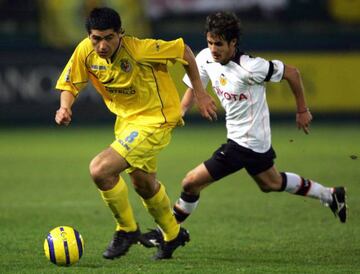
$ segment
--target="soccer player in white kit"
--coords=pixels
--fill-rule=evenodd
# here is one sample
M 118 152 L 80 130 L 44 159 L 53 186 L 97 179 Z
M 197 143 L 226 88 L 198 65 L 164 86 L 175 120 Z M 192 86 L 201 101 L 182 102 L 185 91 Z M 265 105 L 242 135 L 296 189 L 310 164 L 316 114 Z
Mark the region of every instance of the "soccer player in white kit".
M 227 142 L 223 144 L 213 153 L 212 157 L 205 161 L 189 172 L 182 181 L 183 190 L 173 209 L 177 221 L 181 223 L 191 214 L 198 204 L 201 190 L 224 177 L 244 168 L 263 192 L 280 191 L 319 199 L 323 204 L 329 206 L 334 214 L 342 223 L 346 222 L 347 211 L 345 187 L 326 187 L 319 183 L 291 172 L 279 172 L 274 164 L 275 152 L 271 145 L 271 134 L 269 116 L 269 111 L 266 99 L 266 81 L 279 82 L 283 79 L 287 81 L 293 93 L 297 105 L 296 118 L 297 127 L 308 134 L 312 116 L 306 104 L 301 76 L 297 69 L 278 60 L 268 61 L 259 57 L 253 57 L 241 52 L 238 47 L 238 43 L 241 32 L 240 20 L 233 13 L 218 12 L 208 16 L 206 20 L 206 36 L 208 48 L 204 49 L 197 55 L 196 59 L 202 82 L 205 88 L 210 80 L 212 87 L 226 113 Z M 184 115 L 194 101 L 194 97 L 189 79 L 185 74 L 184 81 L 188 88 L 182 100 L 182 110 Z M 154 230 L 144 234 L 149 239 L 153 237 L 154 243 L 162 239 L 155 239 L 158 231 Z

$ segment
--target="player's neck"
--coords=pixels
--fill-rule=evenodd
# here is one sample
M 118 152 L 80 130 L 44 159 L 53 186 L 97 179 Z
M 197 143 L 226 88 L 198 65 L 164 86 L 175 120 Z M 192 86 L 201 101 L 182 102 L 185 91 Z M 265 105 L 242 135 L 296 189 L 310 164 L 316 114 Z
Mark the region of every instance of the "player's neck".
M 232 60 L 235 58 L 237 52 L 237 48 L 233 48 L 235 49 L 231 52 L 230 53 L 228 57 L 229 58 L 227 58 L 222 62 L 221 63 L 222 65 L 226 65 L 227 64 Z

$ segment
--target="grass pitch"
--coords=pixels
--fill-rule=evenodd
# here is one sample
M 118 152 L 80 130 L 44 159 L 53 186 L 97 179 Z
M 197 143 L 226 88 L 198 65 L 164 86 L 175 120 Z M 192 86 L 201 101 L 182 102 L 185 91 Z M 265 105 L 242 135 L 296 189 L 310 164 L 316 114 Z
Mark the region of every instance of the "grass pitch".
M 104 205 L 88 174 L 88 164 L 93 157 L 113 140 L 112 127 L 80 127 L 75 124 L 67 128 L 16 128 L 0 129 L 0 243 L 0 273 L 314 273 L 360 273 L 360 222 L 359 218 L 360 204 L 360 128 L 356 126 L 337 126 L 314 125 L 309 136 L 297 131 L 294 125 L 273 125 L 273 144 L 278 156 L 276 163 L 279 170 L 295 172 L 329 186 L 344 185 L 348 188 L 348 203 L 350 210 L 347 224 L 342 224 L 332 216 L 331 211 L 316 200 L 283 193 L 262 194 L 244 171 L 232 175 L 216 183 L 203 191 L 198 208 L 184 225 L 190 231 L 191 241 L 187 246 L 176 251 L 174 259 L 160 262 L 151 260 L 155 249 L 146 249 L 137 245 L 132 247 L 127 255 L 114 261 L 103 260 L 101 255 L 113 233 L 114 225 L 110 212 Z M 208 157 L 226 139 L 224 126 L 200 127 L 190 124 L 174 131 L 172 143 L 160 154 L 158 177 L 165 185 L 172 202 L 177 199 L 180 189 L 180 182 L 186 172 Z M 43 253 L 43 242 L 49 230 L 60 225 L 74 226 L 82 235 L 85 242 L 85 253 L 79 263 L 71 267 L 58 267 L 48 262 Z M 138 221 L 143 231 L 155 225 L 130 186 L 130 198 Z M 126 174 L 124 179 L 129 182 Z

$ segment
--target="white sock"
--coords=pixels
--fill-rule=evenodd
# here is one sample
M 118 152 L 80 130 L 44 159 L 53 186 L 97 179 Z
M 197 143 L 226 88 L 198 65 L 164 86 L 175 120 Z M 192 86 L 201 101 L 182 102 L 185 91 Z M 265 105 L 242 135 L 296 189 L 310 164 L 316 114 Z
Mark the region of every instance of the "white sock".
M 184 222 L 187 217 L 195 210 L 199 202 L 199 195 L 195 195 L 187 194 L 184 192 L 182 192 L 180 197 L 177 201 L 173 208 L 173 212 L 175 217 L 176 218 L 178 223 L 180 223 Z
M 317 182 L 302 178 L 302 177 L 296 174 L 288 172 L 283 173 L 286 177 L 286 184 L 284 190 L 287 192 L 298 195 L 306 196 L 318 199 L 325 204 L 330 204 L 332 201 L 332 188 L 325 187 Z

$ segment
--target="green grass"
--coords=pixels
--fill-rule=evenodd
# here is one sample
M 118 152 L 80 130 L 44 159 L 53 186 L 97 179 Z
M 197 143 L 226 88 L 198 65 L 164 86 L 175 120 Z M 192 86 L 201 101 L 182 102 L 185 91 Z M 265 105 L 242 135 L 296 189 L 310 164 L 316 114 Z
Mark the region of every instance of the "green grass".
M 340 224 L 332 215 L 330 211 L 315 200 L 283 193 L 262 194 L 244 171 L 229 176 L 203 191 L 199 207 L 188 220 L 184 226 L 190 230 L 192 240 L 187 246 L 176 251 L 174 259 L 160 262 L 152 261 L 151 257 L 155 250 L 134 246 L 125 257 L 112 261 L 102 260 L 101 255 L 113 233 L 114 225 L 110 212 L 104 205 L 88 173 L 88 162 L 112 141 L 112 127 L 82 128 L 75 125 L 68 128 L 4 128 L 0 130 L 0 273 L 313 273 L 360 273 L 360 222 L 359 218 L 360 206 L 360 126 L 329 126 L 313 124 L 311 135 L 307 136 L 296 130 L 294 125 L 277 125 L 273 127 L 273 144 L 278 156 L 276 163 L 279 170 L 295 172 L 328 185 L 345 185 L 348 190 L 349 218 L 347 224 Z M 186 172 L 208 157 L 226 137 L 224 127 L 199 127 L 190 124 L 183 128 L 175 129 L 171 145 L 163 151 L 159 158 L 159 178 L 164 182 L 172 202 L 177 199 L 180 189 L 180 182 Z M 68 268 L 54 266 L 47 261 L 43 253 L 43 242 L 48 230 L 59 225 L 70 225 L 79 230 L 85 241 L 85 253 L 80 263 Z M 155 226 L 131 187 L 130 196 L 137 219 L 143 229 Z M 357 155 L 359 159 L 351 159 L 350 155 Z

